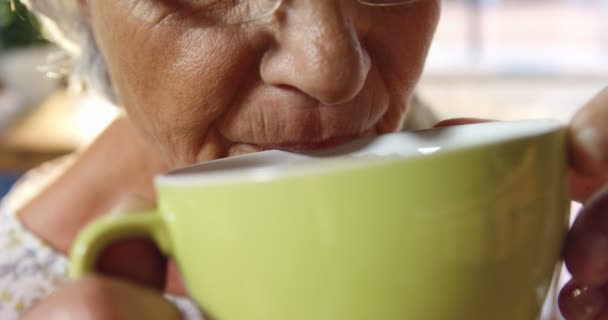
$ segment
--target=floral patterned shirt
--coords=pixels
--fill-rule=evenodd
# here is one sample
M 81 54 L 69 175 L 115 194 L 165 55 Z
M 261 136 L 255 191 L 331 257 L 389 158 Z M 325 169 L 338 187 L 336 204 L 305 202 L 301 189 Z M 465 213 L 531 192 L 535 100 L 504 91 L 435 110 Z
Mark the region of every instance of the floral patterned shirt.
M 0 206 L 0 319 L 7 320 L 18 319 L 21 314 L 43 297 L 49 294 L 64 282 L 67 271 L 67 259 L 42 242 L 26 230 L 18 221 L 14 215 L 8 212 L 4 206 Z
M 31 195 L 33 186 L 39 186 L 52 172 L 43 167 L 35 170 L 24 177 L 0 203 L 0 320 L 17 320 L 30 308 L 50 294 L 67 281 L 68 265 L 68 259 L 62 254 L 46 244 L 39 238 L 24 227 L 17 218 L 12 203 L 18 198 L 26 198 Z M 184 298 L 166 295 L 166 298 L 176 306 L 180 311 L 184 320 L 202 320 L 202 316 L 193 302 Z M 47 177 L 40 180 L 40 174 Z

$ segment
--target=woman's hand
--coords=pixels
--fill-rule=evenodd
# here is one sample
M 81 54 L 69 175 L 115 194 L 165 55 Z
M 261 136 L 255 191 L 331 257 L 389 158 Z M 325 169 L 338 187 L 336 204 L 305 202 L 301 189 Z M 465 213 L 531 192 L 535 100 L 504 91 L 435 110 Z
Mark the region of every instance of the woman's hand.
M 569 128 L 570 182 L 573 201 L 583 202 L 584 206 L 573 227 L 568 234 L 564 251 L 565 263 L 574 278 L 561 290 L 559 302 L 561 311 L 568 320 L 608 320 L 608 89 L 604 89 L 576 114 Z M 482 122 L 490 120 L 472 119 L 451 119 L 438 123 L 436 127 Z
M 129 280 L 138 284 L 159 289 L 164 288 L 166 292 L 176 295 L 183 296 L 187 296 L 187 293 L 176 265 L 171 261 L 167 262 L 167 258 L 160 252 L 155 243 L 147 239 L 129 239 L 117 242 L 104 250 L 99 257 L 96 270 L 103 274 Z M 127 195 L 123 199 L 112 211 L 116 213 L 140 212 L 155 208 L 156 203 L 147 199 L 131 195 Z
M 568 235 L 564 252 L 565 263 L 574 278 L 561 290 L 559 303 L 561 310 L 567 320 L 608 319 L 608 188 L 608 120 L 608 90 L 603 90 L 575 115 L 571 125 L 570 134 L 571 159 L 572 167 L 571 177 L 573 198 L 585 204 Z
M 91 276 L 65 286 L 38 304 L 24 316 L 22 320 L 138 320 L 142 319 L 151 320 L 181 320 L 181 316 L 178 310 L 170 303 L 163 298 L 160 291 L 149 289 L 115 279 L 96 276 Z
M 137 320 L 141 319 L 176 320 L 181 319 L 179 313 L 174 306 L 163 298 L 161 289 L 165 288 L 169 292 L 186 295 L 175 268 L 169 268 L 171 276 L 166 278 L 166 260 L 151 241 L 140 239 L 133 239 L 119 242 L 109 247 L 100 255 L 96 269 L 101 273 L 109 276 L 92 275 L 68 284 L 60 288 L 55 292 L 34 306 L 23 319 L 30 320 L 68 320 L 72 319 L 93 320 Z M 134 196 L 127 196 L 111 211 L 118 212 L 136 212 L 155 207 L 154 203 L 142 198 Z

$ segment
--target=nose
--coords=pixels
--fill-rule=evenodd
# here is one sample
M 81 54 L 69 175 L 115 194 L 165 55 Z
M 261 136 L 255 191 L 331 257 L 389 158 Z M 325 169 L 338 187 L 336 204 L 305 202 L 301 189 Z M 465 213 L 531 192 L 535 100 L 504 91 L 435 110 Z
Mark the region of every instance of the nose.
M 302 0 L 304 1 L 291 1 L 281 10 L 282 17 L 280 25 L 274 33 L 275 43 L 264 55 L 261 65 L 261 76 L 266 83 L 294 88 L 326 104 L 339 104 L 354 98 L 364 86 L 370 67 L 370 58 L 360 40 L 361 32 L 354 9 L 339 3 L 355 3 L 353 1 Z

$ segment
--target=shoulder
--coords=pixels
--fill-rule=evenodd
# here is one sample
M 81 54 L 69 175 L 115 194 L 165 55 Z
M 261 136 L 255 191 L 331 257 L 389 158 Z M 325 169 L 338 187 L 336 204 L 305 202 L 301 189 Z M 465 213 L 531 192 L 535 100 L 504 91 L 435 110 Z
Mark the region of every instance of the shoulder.
M 24 174 L 14 185 L 2 201 L 2 208 L 10 212 L 18 212 L 23 206 L 34 198 L 46 187 L 48 186 L 70 166 L 74 161 L 77 155 L 71 154 L 45 163 L 42 165 L 32 169 Z

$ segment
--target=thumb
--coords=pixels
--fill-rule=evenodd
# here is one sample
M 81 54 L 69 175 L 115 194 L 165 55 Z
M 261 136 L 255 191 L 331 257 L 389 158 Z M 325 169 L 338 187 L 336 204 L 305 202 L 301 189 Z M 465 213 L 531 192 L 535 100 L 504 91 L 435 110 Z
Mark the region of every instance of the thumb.
M 569 149 L 570 163 L 572 168 L 571 177 L 572 193 L 575 200 L 585 202 L 599 190 L 608 186 L 608 128 L 606 124 L 608 121 L 608 88 L 603 90 L 593 98 L 575 114 L 569 128 Z
M 142 287 L 126 282 L 101 276 L 88 276 L 82 279 L 69 283 L 55 291 L 28 310 L 22 320 L 114 320 L 119 319 L 128 320 L 176 320 L 181 319 L 179 311 L 174 305 L 162 297 L 158 291 Z
M 599 93 L 574 115 L 570 128 L 571 158 L 574 169 L 581 174 L 590 177 L 603 177 L 606 181 L 608 177 L 608 128 L 605 123 L 608 123 L 608 87 Z
M 117 278 L 128 280 L 146 286 L 162 289 L 164 285 L 166 274 L 167 259 L 160 251 L 152 240 L 142 237 L 122 240 L 113 243 L 103 250 L 99 256 L 96 266 L 96 271 L 103 274 Z M 114 208 L 110 214 L 147 214 L 142 212 L 151 209 L 155 207 L 155 202 L 142 197 L 134 195 L 126 195 Z

